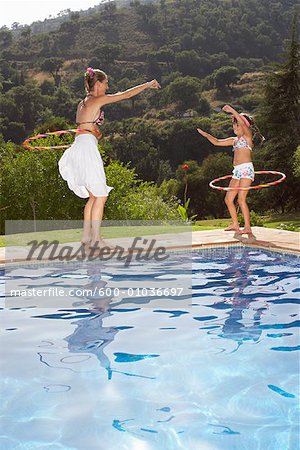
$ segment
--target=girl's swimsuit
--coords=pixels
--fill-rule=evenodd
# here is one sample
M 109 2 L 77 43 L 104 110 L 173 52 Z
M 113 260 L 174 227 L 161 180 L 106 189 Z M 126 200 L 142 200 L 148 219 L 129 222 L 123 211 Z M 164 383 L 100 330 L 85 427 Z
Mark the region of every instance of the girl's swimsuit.
M 247 148 L 252 151 L 253 150 L 249 145 L 243 135 L 238 138 L 237 136 L 235 139 L 233 145 L 233 151 L 235 151 L 235 149 Z
M 74 142 L 63 154 L 58 163 L 59 167 L 59 171 L 63 179 L 68 182 L 68 187 L 78 196 L 82 198 L 89 198 L 89 191 L 96 197 L 107 197 L 109 193 L 113 188 L 106 184 L 106 178 L 102 159 L 98 147 L 98 142 L 94 132 L 90 130 L 86 130 L 92 134 L 80 134 L 76 135 Z M 104 114 L 102 111 L 99 117 L 95 122 L 83 122 L 77 125 L 84 123 L 95 123 L 99 125 L 103 123 Z
M 236 179 L 239 180 L 243 178 L 250 179 L 253 181 L 255 176 L 254 167 L 252 162 L 247 162 L 249 163 L 245 163 L 234 166 L 233 172 L 232 179 Z
M 233 172 L 232 179 L 236 179 L 239 180 L 242 178 L 251 179 L 253 182 L 255 176 L 254 167 L 252 162 L 246 162 L 248 163 L 244 163 L 234 166 Z M 238 137 L 240 138 L 237 137 L 234 142 L 233 147 L 233 151 L 235 151 L 235 149 L 239 149 L 246 148 L 252 151 L 253 150 L 249 145 L 246 140 L 243 136 Z

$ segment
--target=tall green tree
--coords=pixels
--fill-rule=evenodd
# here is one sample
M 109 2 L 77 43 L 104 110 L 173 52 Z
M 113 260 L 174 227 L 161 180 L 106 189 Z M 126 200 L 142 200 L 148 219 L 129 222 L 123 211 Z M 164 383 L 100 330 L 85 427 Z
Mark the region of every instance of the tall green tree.
M 260 157 L 261 161 L 265 168 L 277 170 L 284 172 L 288 180 L 275 190 L 270 190 L 264 194 L 268 199 L 268 205 L 274 208 L 280 208 L 283 213 L 288 208 L 293 209 L 300 206 L 299 199 L 299 184 L 294 175 L 293 165 L 294 161 L 294 155 L 300 142 L 300 108 L 299 104 L 300 92 L 300 48 L 297 35 L 297 28 L 298 20 L 295 15 L 293 25 L 292 36 L 287 53 L 287 57 L 286 62 L 270 74 L 266 84 L 265 90 L 264 103 L 260 119 L 263 131 L 267 139 L 266 143 Z M 267 161 L 268 167 L 265 166 Z
M 41 64 L 41 69 L 45 71 L 50 72 L 54 79 L 55 85 L 58 86 L 60 85 L 60 81 L 61 79 L 59 73 L 60 70 L 63 64 L 64 60 L 63 58 L 55 57 L 50 57 L 52 58 L 45 59 Z
M 223 92 L 227 89 L 231 89 L 232 84 L 236 82 L 238 78 L 239 72 L 239 71 L 236 67 L 228 66 L 224 66 L 222 67 L 216 71 L 214 75 L 215 85 L 218 90 L 218 91 Z
M 169 102 L 174 103 L 179 111 L 184 111 L 190 108 L 194 108 L 196 109 L 199 105 L 199 97 L 197 94 L 200 90 L 200 82 L 198 78 L 194 77 L 187 76 L 185 77 L 180 77 L 176 79 L 170 83 L 166 90 L 167 92 L 166 94 Z

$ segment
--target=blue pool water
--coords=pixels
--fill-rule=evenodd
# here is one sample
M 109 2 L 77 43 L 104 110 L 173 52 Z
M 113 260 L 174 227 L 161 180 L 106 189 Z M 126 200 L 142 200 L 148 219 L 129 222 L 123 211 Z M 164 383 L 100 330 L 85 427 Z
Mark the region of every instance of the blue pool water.
M 79 294 L 62 302 L 62 307 L 39 303 L 37 298 L 19 298 L 17 303 L 2 302 L 1 315 L 1 397 L 0 448 L 7 450 L 62 450 L 299 450 L 299 257 L 250 248 L 193 251 L 192 273 L 193 295 L 164 302 L 156 296 L 115 298 L 107 292 L 105 298 Z M 25 288 L 41 286 L 63 287 L 105 287 L 144 286 L 148 277 L 158 280 L 168 279 L 176 288 L 190 275 L 182 270 L 180 254 L 175 264 L 133 275 L 126 271 L 116 274 L 110 265 L 99 268 L 96 261 L 64 266 L 43 266 L 40 272 L 31 266 L 7 267 L 2 283 L 15 280 Z

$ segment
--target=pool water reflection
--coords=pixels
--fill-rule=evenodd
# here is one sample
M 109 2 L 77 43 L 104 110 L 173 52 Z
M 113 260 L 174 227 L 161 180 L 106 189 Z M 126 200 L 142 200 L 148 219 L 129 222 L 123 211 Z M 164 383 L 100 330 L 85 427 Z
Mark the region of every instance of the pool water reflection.
M 137 272 L 115 271 L 112 264 L 102 265 L 96 262 L 44 267 L 39 275 L 31 267 L 6 268 L 3 282 L 13 278 L 26 288 L 45 285 L 64 288 L 77 287 L 89 289 L 92 295 L 79 295 L 64 299 L 62 308 L 36 306 L 35 299 L 21 298 L 19 306 L 4 304 L 1 313 L 1 339 L 2 345 L 1 396 L 2 402 L 0 447 L 5 449 L 156 450 L 196 449 L 207 450 L 298 450 L 299 420 L 299 259 L 294 256 L 248 248 L 193 251 L 192 275 L 193 293 L 164 301 L 157 295 L 115 298 L 106 287 L 117 287 L 122 291 L 129 286 L 146 286 L 149 278 L 157 281 L 157 287 L 165 279 L 173 286 L 180 286 L 191 274 L 182 269 L 182 256 L 178 255 L 176 263 Z

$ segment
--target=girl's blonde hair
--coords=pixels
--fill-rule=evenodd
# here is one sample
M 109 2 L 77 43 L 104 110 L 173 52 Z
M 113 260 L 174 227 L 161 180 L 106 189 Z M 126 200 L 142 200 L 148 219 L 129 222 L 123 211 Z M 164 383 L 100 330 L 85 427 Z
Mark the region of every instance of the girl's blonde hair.
M 99 69 L 93 69 L 92 67 L 88 67 L 84 75 L 84 85 L 86 93 L 88 93 L 92 90 L 95 85 L 97 81 L 103 82 L 107 77 L 106 73 Z

